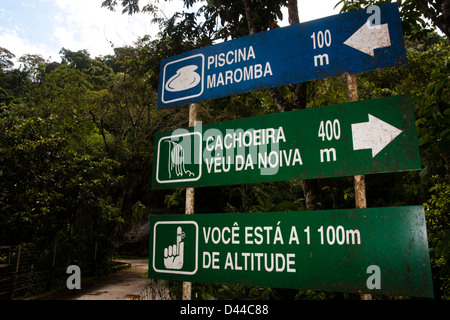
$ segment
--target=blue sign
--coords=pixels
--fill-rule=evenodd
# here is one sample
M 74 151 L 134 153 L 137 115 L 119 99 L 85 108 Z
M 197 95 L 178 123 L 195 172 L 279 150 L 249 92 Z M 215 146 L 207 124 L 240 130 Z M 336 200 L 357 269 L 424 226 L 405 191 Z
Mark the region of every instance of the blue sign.
M 158 109 L 196 102 L 252 91 L 337 76 L 346 72 L 355 73 L 390 67 L 400 66 L 407 63 L 402 28 L 397 4 L 392 3 L 379 6 L 372 6 L 367 9 L 349 12 L 240 38 L 192 51 L 163 60 L 161 65 L 158 104 Z

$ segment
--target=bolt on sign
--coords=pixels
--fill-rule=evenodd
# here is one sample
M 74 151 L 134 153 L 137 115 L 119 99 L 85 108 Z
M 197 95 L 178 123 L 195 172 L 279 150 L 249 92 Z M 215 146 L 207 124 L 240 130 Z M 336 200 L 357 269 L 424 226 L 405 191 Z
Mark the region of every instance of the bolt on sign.
M 360 101 L 236 120 L 202 126 L 201 124 L 187 129 L 181 129 L 156 135 L 152 184 L 152 189 L 240 184 L 297 179 L 323 178 L 361 174 L 415 170 L 421 170 L 421 165 L 412 103 L 408 94 L 365 101 Z
M 337 76 L 346 72 L 354 73 L 404 65 L 407 61 L 405 51 L 402 28 L 397 3 L 370 7 L 366 10 L 358 10 L 252 35 L 191 51 L 161 61 L 159 90 L 158 95 L 158 108 L 163 108 L 222 97 L 240 93 Z
M 150 221 L 150 245 L 148 277 L 179 281 L 220 283 L 226 282 L 282 288 L 309 289 L 317 290 L 399 295 L 433 298 L 430 263 L 423 206 L 292 212 L 174 215 L 151 216 Z

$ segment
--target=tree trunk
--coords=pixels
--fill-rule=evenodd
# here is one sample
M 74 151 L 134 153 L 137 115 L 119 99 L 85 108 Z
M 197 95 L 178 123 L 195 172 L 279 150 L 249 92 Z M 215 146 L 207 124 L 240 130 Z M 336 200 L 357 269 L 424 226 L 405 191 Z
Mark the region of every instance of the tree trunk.
M 298 5 L 297 0 L 288 0 L 288 4 L 287 2 L 288 8 L 288 20 L 290 25 L 301 23 L 300 22 L 298 10 Z
M 306 108 L 307 96 L 307 83 L 296 84 L 294 91 L 295 95 L 294 102 L 291 106 L 288 104 L 277 88 L 272 88 L 268 90 L 277 108 L 281 112 L 303 109 Z M 322 209 L 322 204 L 319 185 L 317 179 L 303 180 L 302 184 L 307 208 L 311 210 L 318 210 Z M 297 0 L 288 0 L 287 4 L 288 10 L 288 20 L 291 25 L 293 24 L 300 23 Z M 256 29 L 251 16 L 251 8 L 248 0 L 243 0 L 244 2 L 245 12 L 250 35 L 256 33 Z
M 257 33 L 253 20 L 251 16 L 252 9 L 250 5 L 249 0 L 243 0 L 244 4 L 246 18 L 248 26 L 249 34 L 251 35 Z
M 311 210 L 319 210 L 323 208 L 323 203 L 321 200 L 321 195 L 320 191 L 319 182 L 317 179 L 312 179 L 308 180 L 303 180 L 302 185 L 306 203 L 306 207 Z M 285 111 L 298 110 L 305 109 L 307 101 L 307 83 L 300 83 L 295 86 L 294 93 L 295 93 L 294 104 L 289 108 L 285 108 Z M 297 0 L 288 0 L 288 20 L 291 25 L 294 24 L 300 23 Z
M 442 23 L 440 24 L 443 26 L 439 26 L 441 30 L 445 33 L 448 39 L 450 39 L 450 0 L 446 0 L 443 4 L 443 10 L 441 19 Z

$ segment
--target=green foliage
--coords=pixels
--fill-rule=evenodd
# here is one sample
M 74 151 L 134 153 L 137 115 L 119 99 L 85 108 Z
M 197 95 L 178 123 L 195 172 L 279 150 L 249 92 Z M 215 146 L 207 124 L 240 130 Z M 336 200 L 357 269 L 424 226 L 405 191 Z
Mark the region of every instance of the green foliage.
M 257 286 L 251 287 L 243 286 L 236 284 L 206 284 L 194 283 L 193 286 L 192 294 L 195 300 L 322 300 L 326 298 L 324 293 L 311 290 L 303 290 L 281 289 L 270 288 Z
M 432 181 L 434 185 L 430 188 L 431 198 L 424 204 L 426 212 L 429 245 L 432 249 L 431 254 L 432 269 L 433 267 L 435 281 L 438 287 L 434 290 L 439 290 L 442 299 L 450 299 L 450 218 L 449 214 L 450 210 L 450 185 L 446 179 L 443 179 L 438 176 L 433 176 Z
M 292 181 L 277 183 L 268 183 L 261 185 L 250 186 L 251 190 L 248 190 L 250 194 L 250 202 L 253 203 L 250 207 L 249 212 L 267 212 L 290 211 L 299 211 L 306 210 L 304 203 L 304 199 L 297 196 L 302 195 L 302 190 L 301 181 L 294 180 Z
M 109 204 L 103 204 L 109 190 L 105 185 L 114 185 L 116 179 L 111 174 L 116 165 L 113 161 L 103 158 L 94 159 L 92 155 L 81 154 L 74 148 L 79 146 L 71 143 L 66 134 L 67 122 L 61 123 L 59 118 L 53 115 L 43 118 L 21 105 L 11 105 L 0 109 L 1 146 L 0 151 L 0 188 L 1 220 L 2 218 L 0 243 L 41 242 L 51 242 L 57 232 L 64 230 L 70 234 L 74 230 L 71 222 L 76 224 L 81 213 L 91 220 L 96 220 L 98 215 L 111 221 L 116 210 Z
M 0 47 L 0 71 L 6 70 L 11 68 L 14 64 L 12 60 L 15 56 L 14 54 L 7 49 L 2 47 Z

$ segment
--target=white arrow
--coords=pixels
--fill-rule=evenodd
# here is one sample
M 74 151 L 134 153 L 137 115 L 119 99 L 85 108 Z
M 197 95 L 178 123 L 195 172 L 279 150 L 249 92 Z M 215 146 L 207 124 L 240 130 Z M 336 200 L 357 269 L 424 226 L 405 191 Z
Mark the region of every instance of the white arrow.
M 374 49 L 386 47 L 391 46 L 388 23 L 374 26 L 370 26 L 370 22 L 369 20 L 361 27 L 351 36 L 343 43 L 355 49 L 365 53 L 374 57 Z
M 375 117 L 368 113 L 369 122 L 360 123 L 352 124 L 353 150 L 372 149 L 372 156 L 373 158 L 392 141 L 403 131 Z

